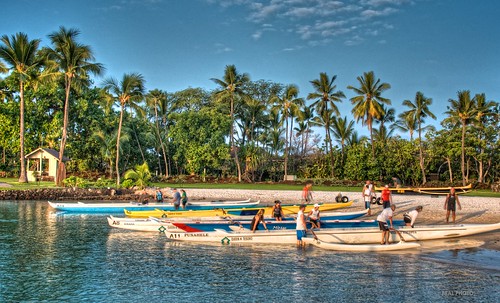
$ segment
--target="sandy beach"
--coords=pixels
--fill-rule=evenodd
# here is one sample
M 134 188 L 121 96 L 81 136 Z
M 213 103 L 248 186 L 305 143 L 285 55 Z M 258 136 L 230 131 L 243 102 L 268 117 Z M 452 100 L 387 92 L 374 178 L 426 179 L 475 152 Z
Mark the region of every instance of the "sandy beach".
M 260 200 L 263 205 L 273 205 L 274 200 L 280 200 L 285 204 L 296 204 L 300 203 L 301 191 L 238 190 L 228 189 L 186 189 L 189 198 L 195 200 L 215 200 L 219 199 L 228 200 L 241 200 L 245 199 Z M 445 199 L 445 196 L 393 194 L 393 201 L 396 205 L 395 218 L 402 219 L 404 213 L 415 208 L 416 206 L 423 205 L 423 210 L 417 220 L 417 224 L 446 224 L 445 219 L 446 212 L 443 208 Z M 458 196 L 462 209 L 456 211 L 456 224 L 469 223 L 496 223 L 500 222 L 500 198 L 477 197 L 471 196 Z M 500 238 L 498 232 L 493 232 L 482 235 L 473 236 L 474 238 L 485 242 L 482 248 L 500 250 Z M 350 199 L 355 201 L 351 207 L 345 209 L 345 211 L 355 211 L 364 209 L 364 204 L 362 201 L 361 193 L 351 192 L 341 193 Z M 318 191 L 313 193 L 314 202 L 321 203 L 334 202 L 338 192 L 326 192 Z M 381 212 L 382 207 L 376 204 L 372 206 L 372 216 L 362 217 L 366 219 L 376 219 L 376 216 Z

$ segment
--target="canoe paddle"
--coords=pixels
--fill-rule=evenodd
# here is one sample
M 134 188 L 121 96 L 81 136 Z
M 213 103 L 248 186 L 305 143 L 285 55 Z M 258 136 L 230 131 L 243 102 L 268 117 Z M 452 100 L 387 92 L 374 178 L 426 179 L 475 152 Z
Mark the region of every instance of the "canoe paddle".
M 401 241 L 406 242 L 403 236 L 402 235 L 397 229 L 393 228 L 393 230 L 397 233 L 400 238 Z

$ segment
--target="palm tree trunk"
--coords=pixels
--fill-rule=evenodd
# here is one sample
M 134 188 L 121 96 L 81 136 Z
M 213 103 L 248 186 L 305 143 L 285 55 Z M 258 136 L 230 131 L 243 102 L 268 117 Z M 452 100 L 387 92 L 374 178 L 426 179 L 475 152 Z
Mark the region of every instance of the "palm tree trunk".
M 287 171 L 288 165 L 288 139 L 289 141 L 288 132 L 288 118 L 286 114 L 285 116 L 285 145 L 284 164 L 284 180 L 286 181 L 288 173 L 288 169 Z
M 421 136 L 421 126 L 419 122 L 419 156 L 420 168 L 421 168 L 423 184 L 426 184 L 426 177 L 424 163 L 423 154 L 423 150 Z
M 465 166 L 465 134 L 466 126 L 464 121 L 462 121 L 462 133 L 461 152 L 461 161 L 462 179 L 462 183 L 464 187 L 466 185 Z
M 231 117 L 231 127 L 230 134 L 231 146 L 231 150 L 234 154 L 234 159 L 237 169 L 238 178 L 238 182 L 241 182 L 241 167 L 239 162 L 238 153 L 238 152 L 235 147 L 234 140 L 234 99 L 235 98 L 231 97 L 231 113 L 230 111 Z
M 69 122 L 69 98 L 71 81 L 69 77 L 66 82 L 65 93 L 65 101 L 63 117 L 63 123 L 62 136 L 60 145 L 59 156 L 58 168 L 57 170 L 55 183 L 59 187 L 63 185 L 63 181 L 65 177 L 65 164 L 63 160 L 66 142 L 67 140 L 67 130 Z
M 120 145 L 120 140 L 122 125 L 123 115 L 124 107 L 122 103 L 121 108 L 120 115 L 118 133 L 117 131 L 116 151 L 116 160 L 115 165 L 117 181 L 117 188 L 121 187 L 120 186 L 120 178 L 119 165 Z
M 21 183 L 26 183 L 28 182 L 27 175 L 25 158 L 24 143 L 24 132 L 25 128 L 24 113 L 25 102 L 24 101 L 24 85 L 23 81 L 20 81 L 20 174 L 18 182 Z
M 450 184 L 454 183 L 453 182 L 453 174 L 451 164 L 451 160 L 450 158 L 446 158 L 446 160 L 448 164 L 448 168 L 449 174 Z

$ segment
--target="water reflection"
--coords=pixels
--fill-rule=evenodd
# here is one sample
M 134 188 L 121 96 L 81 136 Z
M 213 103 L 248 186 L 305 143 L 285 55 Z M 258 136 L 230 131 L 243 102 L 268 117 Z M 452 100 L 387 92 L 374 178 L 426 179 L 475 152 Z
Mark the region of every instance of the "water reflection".
M 430 244 L 421 251 L 377 254 L 365 253 L 332 252 L 311 247 L 301 248 L 288 245 L 273 246 L 253 244 L 229 245 L 177 242 L 169 242 L 162 234 L 127 231 L 109 228 L 104 215 L 55 216 L 44 202 L 0 202 L 0 302 L 7 302 L 74 302 L 149 301 L 154 298 L 170 302 L 280 302 L 284 301 L 295 302 L 313 301 L 324 302 L 427 302 L 431 301 L 460 302 L 480 301 L 493 302 L 498 298 L 499 272 L 472 265 L 462 266 L 476 257 L 487 258 L 484 249 L 473 248 L 481 241 L 466 238 L 455 241 L 442 241 Z M 498 252 L 489 252 L 494 263 L 498 258 Z M 466 246 L 471 249 L 455 249 Z

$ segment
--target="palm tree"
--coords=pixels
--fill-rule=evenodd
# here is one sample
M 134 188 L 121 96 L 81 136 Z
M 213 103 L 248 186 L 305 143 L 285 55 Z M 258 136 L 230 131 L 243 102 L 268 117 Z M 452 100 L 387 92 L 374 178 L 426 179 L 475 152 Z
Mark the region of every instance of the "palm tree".
M 426 177 L 423 152 L 422 133 L 423 128 L 421 124 L 425 123 L 425 118 L 430 117 L 436 120 L 436 116 L 430 111 L 429 107 L 432 103 L 432 98 L 426 98 L 422 92 L 417 92 L 416 94 L 414 103 L 409 100 L 404 100 L 403 104 L 411 109 L 403 113 L 404 116 L 410 116 L 417 124 L 419 143 L 419 161 L 424 185 L 426 182 Z
M 140 189 L 144 189 L 149 183 L 151 179 L 151 173 L 148 165 L 145 161 L 142 165 L 136 165 L 134 169 L 130 169 L 125 172 L 124 177 L 126 179 L 131 179 L 135 181 L 135 185 Z
M 330 132 L 331 119 L 332 115 L 327 113 L 331 110 L 332 113 L 338 116 L 340 114 L 335 102 L 341 102 L 345 96 L 342 91 L 336 91 L 336 85 L 332 85 L 337 76 L 335 75 L 330 79 L 326 73 L 320 73 L 320 78 L 310 81 L 316 91 L 308 95 L 307 99 L 311 100 L 316 99 L 311 106 L 315 106 L 317 113 L 318 111 L 319 116 L 324 118 L 327 120 L 323 120 L 326 134 L 326 154 L 330 152 L 331 156 L 332 176 L 334 175 L 334 156 L 332 150 L 332 144 Z
M 111 134 L 106 133 L 102 130 L 98 130 L 94 132 L 92 137 L 95 139 L 100 147 L 99 149 L 103 159 L 108 162 L 109 168 L 109 177 L 112 178 L 113 176 L 113 163 L 116 145 L 116 141 L 117 133 L 116 131 Z M 126 143 L 129 139 L 128 133 L 124 133 L 120 138 L 121 143 Z
M 491 116 L 495 115 L 493 108 L 498 105 L 495 101 L 487 101 L 484 93 L 481 94 L 475 94 L 474 99 L 476 105 L 477 111 L 477 116 L 475 122 L 477 126 L 479 133 L 479 140 L 484 141 L 484 137 L 486 119 Z M 480 143 L 480 155 L 478 161 L 478 182 L 482 183 L 484 179 L 484 162 L 483 157 L 484 153 L 484 149 Z
M 290 144 L 293 131 L 293 119 L 296 115 L 299 109 L 304 103 L 303 98 L 297 98 L 299 91 L 297 85 L 288 85 L 281 96 L 276 96 L 271 99 L 271 103 L 275 103 L 275 107 L 280 109 L 282 112 L 282 117 L 285 124 L 285 141 L 284 164 L 284 179 L 285 181 L 288 174 L 288 159 L 291 146 Z M 289 128 L 289 120 L 291 120 L 291 124 Z
M 354 131 L 354 121 L 347 121 L 347 117 L 342 118 L 334 118 L 333 120 L 332 127 L 332 131 L 334 136 L 337 140 L 337 142 L 341 144 L 342 164 L 342 168 L 345 158 L 344 160 L 345 155 L 344 152 L 346 143 L 352 135 Z
M 165 177 L 168 178 L 169 174 L 167 158 L 167 154 L 166 153 L 165 148 L 162 137 L 160 133 L 159 117 L 158 112 L 160 107 L 167 102 L 167 94 L 159 90 L 155 89 L 155 90 L 149 92 L 146 96 L 146 103 L 148 107 L 154 109 L 155 118 L 156 134 L 160 144 L 163 155 L 165 166 Z
M 413 115 L 409 115 L 404 113 L 402 113 L 398 115 L 399 119 L 393 124 L 389 127 L 392 129 L 398 130 L 404 133 L 409 132 L 410 136 L 410 142 L 413 141 L 413 134 L 414 132 L 417 128 L 417 124 Z
M 104 88 L 110 92 L 111 90 L 112 98 L 120 104 L 120 114 L 116 145 L 116 153 L 115 166 L 117 178 L 117 186 L 120 187 L 119 157 L 120 153 L 120 139 L 122 128 L 124 110 L 127 105 L 134 106 L 143 99 L 144 93 L 144 85 L 145 81 L 142 75 L 137 73 L 133 73 L 129 74 L 125 74 L 120 82 L 113 78 L 109 78 L 104 81 Z
M 391 101 L 381 96 L 383 92 L 391 88 L 390 84 L 386 83 L 381 83 L 380 79 L 375 80 L 375 76 L 373 71 L 363 73 L 363 76 L 358 76 L 357 79 L 360 85 L 359 88 L 354 87 L 349 85 L 347 88 L 352 90 L 358 95 L 350 99 L 351 102 L 354 106 L 352 112 L 357 121 L 361 120 L 363 125 L 367 125 L 370 132 L 370 138 L 371 142 L 373 159 L 375 159 L 375 150 L 373 142 L 373 121 L 380 118 L 384 113 L 381 103 L 391 105 Z
M 49 35 L 53 48 L 48 47 L 42 50 L 48 59 L 55 63 L 60 73 L 64 75 L 65 91 L 65 96 L 62 135 L 60 144 L 59 157 L 59 162 L 55 181 L 58 186 L 62 186 L 62 182 L 65 177 L 65 165 L 63 159 L 68 133 L 69 116 L 70 106 L 69 101 L 71 89 L 78 89 L 80 85 L 90 83 L 89 74 L 100 75 L 104 70 L 103 66 L 98 63 L 93 63 L 94 59 L 93 53 L 90 46 L 78 43 L 76 40 L 80 33 L 78 29 L 67 29 L 61 25 L 58 31 Z
M 19 87 L 20 109 L 20 171 L 19 182 L 24 183 L 28 182 L 26 167 L 24 146 L 25 118 L 24 114 L 25 108 L 24 92 L 26 83 L 38 69 L 43 62 L 36 56 L 40 41 L 39 39 L 29 40 L 27 35 L 24 33 L 18 33 L 10 37 L 6 35 L 1 36 L 2 45 L 0 45 L 0 58 L 4 60 L 7 65 L 12 71 L 12 76 L 18 81 Z
M 393 123 L 395 120 L 395 109 L 393 108 L 386 108 L 386 107 L 383 103 L 382 105 L 382 109 L 383 113 L 380 118 L 374 120 L 375 123 L 380 123 L 381 128 L 385 126 L 386 123 Z
M 314 108 L 310 106 L 303 104 L 298 112 L 297 118 L 299 125 L 299 127 L 295 129 L 297 133 L 301 135 L 302 143 L 301 152 L 301 156 L 304 157 L 307 152 L 307 147 L 309 144 L 309 136 L 312 132 L 311 128 L 313 124 L 313 120 L 315 115 L 314 112 Z
M 465 135 L 467 126 L 473 122 L 477 118 L 477 114 L 478 110 L 474 100 L 470 97 L 470 91 L 466 90 L 457 92 L 457 100 L 449 99 L 450 105 L 446 107 L 449 109 L 445 112 L 448 116 L 442 123 L 452 122 L 455 126 L 461 125 L 462 132 L 461 147 L 461 162 L 462 182 L 464 187 L 468 181 L 465 171 Z
M 230 104 L 230 112 L 231 122 L 230 135 L 231 153 L 234 154 L 234 160 L 237 168 L 238 180 L 241 183 L 241 168 L 238 157 L 238 152 L 235 146 L 234 134 L 235 114 L 235 98 L 244 96 L 244 93 L 242 89 L 243 85 L 250 80 L 249 75 L 245 73 L 243 74 L 239 74 L 236 69 L 235 65 L 227 65 L 225 69 L 224 75 L 223 79 L 212 78 L 210 79 L 220 86 L 220 90 L 215 92 L 216 98 L 220 100 L 229 100 Z

